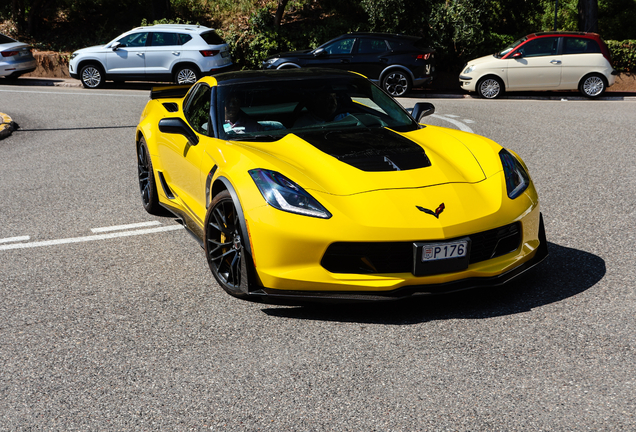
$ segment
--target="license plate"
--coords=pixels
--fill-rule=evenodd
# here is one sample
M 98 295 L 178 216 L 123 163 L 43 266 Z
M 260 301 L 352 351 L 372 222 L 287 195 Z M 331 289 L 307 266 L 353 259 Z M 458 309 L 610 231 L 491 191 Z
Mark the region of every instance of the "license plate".
M 413 243 L 414 253 L 413 274 L 416 276 L 422 276 L 455 272 L 467 269 L 469 264 L 470 250 L 470 238 L 466 238 L 468 237 L 446 242 L 435 242 L 427 243 L 423 242 Z
M 29 51 L 21 51 L 19 54 L 19 56 L 27 56 L 29 53 Z
M 426 244 L 422 248 L 421 261 L 432 261 L 436 260 L 458 258 L 466 256 L 468 243 L 467 241 L 457 241 L 459 242 Z
M 229 56 L 230 56 L 230 52 L 228 51 L 223 51 L 222 53 L 221 51 L 221 55 L 224 59 L 225 58 Z

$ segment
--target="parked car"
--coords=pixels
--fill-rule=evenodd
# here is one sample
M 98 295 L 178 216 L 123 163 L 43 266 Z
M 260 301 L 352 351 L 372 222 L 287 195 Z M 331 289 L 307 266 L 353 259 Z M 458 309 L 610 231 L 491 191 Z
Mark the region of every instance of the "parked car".
M 0 76 L 11 79 L 15 79 L 24 74 L 34 71 L 38 64 L 32 54 L 32 47 L 28 44 L 20 42 L 5 35 L 0 33 Z
M 355 32 L 340 36 L 312 50 L 307 50 L 281 53 L 268 57 L 263 63 L 263 69 L 279 69 L 309 67 L 327 67 L 357 72 L 378 83 L 393 97 L 403 96 L 413 88 L 425 85 L 432 81 L 435 71 L 434 50 L 426 45 L 422 38 L 395 34 Z
M 612 61 L 608 47 L 598 34 L 581 32 L 546 32 L 530 34 L 516 41 L 501 52 L 469 61 L 465 66 L 459 77 L 460 85 L 464 90 L 475 91 L 484 98 L 498 98 L 504 91 L 553 90 L 578 90 L 586 96 L 593 98 L 602 95 L 606 88 L 614 84 L 617 73 L 612 66 Z
M 83 85 L 88 88 L 99 88 L 106 80 L 121 81 L 131 80 L 148 81 L 172 81 L 179 84 L 195 83 L 200 77 L 219 72 L 233 65 L 228 45 L 212 28 L 196 25 L 163 24 L 136 28 L 121 35 L 105 45 L 97 46 L 81 49 L 72 53 L 69 63 L 70 76 L 81 80 Z
M 211 272 L 221 287 L 230 294 L 243 299 L 275 303 L 317 301 L 377 301 L 451 292 L 483 286 L 504 284 L 543 260 L 548 252 L 538 195 L 521 157 L 482 136 L 419 123 L 422 117 L 435 111 L 430 103 L 417 103 L 411 115 L 389 95 L 359 74 L 331 69 L 304 69 L 230 72 L 203 78 L 193 86 L 155 88 L 142 114 L 135 136 L 141 203 L 150 214 L 173 213 L 204 247 Z

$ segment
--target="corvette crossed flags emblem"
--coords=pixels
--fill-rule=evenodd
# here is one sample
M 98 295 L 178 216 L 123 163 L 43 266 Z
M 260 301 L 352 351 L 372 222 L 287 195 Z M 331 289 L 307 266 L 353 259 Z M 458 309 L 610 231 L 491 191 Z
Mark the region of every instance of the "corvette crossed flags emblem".
M 427 214 L 434 216 L 438 219 L 439 219 L 439 215 L 444 211 L 445 207 L 444 203 L 441 203 L 437 208 L 435 211 L 419 206 L 416 206 L 419 210 Z

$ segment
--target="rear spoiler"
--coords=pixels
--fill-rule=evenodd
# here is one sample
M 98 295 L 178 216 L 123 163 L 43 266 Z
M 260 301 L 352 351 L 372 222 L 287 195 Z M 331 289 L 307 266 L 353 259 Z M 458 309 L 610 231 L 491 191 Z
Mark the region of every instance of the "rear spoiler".
M 183 98 L 186 94 L 193 84 L 185 84 L 183 85 L 170 85 L 158 87 L 153 87 L 150 94 L 150 99 L 164 99 L 168 98 L 172 99 L 179 98 Z

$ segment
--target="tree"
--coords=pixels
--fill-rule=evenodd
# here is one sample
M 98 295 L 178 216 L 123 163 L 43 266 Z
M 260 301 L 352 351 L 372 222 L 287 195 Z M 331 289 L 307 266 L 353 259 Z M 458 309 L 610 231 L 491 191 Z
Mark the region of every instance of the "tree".
M 285 9 L 287 5 L 288 1 L 289 0 L 278 0 L 278 3 L 275 15 L 274 22 L 274 24 L 277 28 L 281 24 Z
M 598 0 L 579 0 L 578 3 L 579 29 L 581 31 L 598 33 Z

